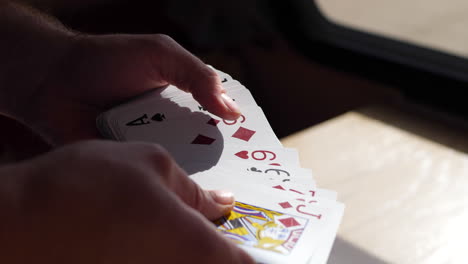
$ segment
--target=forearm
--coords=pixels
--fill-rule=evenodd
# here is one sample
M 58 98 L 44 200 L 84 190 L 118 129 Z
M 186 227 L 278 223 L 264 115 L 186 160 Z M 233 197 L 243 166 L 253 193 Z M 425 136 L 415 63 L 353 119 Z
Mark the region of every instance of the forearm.
M 20 119 L 23 114 L 24 107 L 35 94 L 35 90 L 40 86 L 42 81 L 46 78 L 49 71 L 54 68 L 60 59 L 67 51 L 71 46 L 71 39 L 73 39 L 73 33 L 69 31 L 55 20 L 42 14 L 31 8 L 10 1 L 0 0 L 0 112 L 7 115 Z

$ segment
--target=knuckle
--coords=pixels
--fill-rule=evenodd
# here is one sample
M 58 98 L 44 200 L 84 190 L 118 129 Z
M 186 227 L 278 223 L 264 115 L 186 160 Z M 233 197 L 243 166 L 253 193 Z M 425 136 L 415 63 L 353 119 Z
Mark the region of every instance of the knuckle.
M 95 159 L 89 157 L 89 155 L 95 153 L 92 151 L 88 151 L 91 149 L 92 143 L 90 142 L 81 142 L 83 143 L 78 143 L 67 147 L 62 150 L 65 154 L 62 157 L 71 161 L 81 161 L 85 159 L 88 159 L 93 160 Z M 98 154 L 96 158 L 100 157 L 99 156 Z
M 160 57 L 167 52 L 172 50 L 176 42 L 172 38 L 167 35 L 161 34 L 153 34 L 151 35 L 143 35 L 137 38 L 132 39 L 133 43 L 139 47 L 139 52 L 146 55 L 153 55 L 155 59 Z
M 148 43 L 152 48 L 156 48 L 155 50 L 162 52 L 165 52 L 170 51 L 176 46 L 176 42 L 169 36 L 164 34 L 156 34 L 150 37 L 152 38 L 147 38 L 148 42 Z
M 132 162 L 125 158 L 125 153 L 129 146 L 122 147 L 120 143 L 98 140 L 92 140 L 90 141 L 85 141 L 68 146 L 63 149 L 56 154 L 59 160 L 74 167 L 78 168 L 82 171 L 107 170 L 117 171 L 121 172 L 113 175 L 116 177 L 125 171 L 129 170 L 133 167 Z
M 153 158 L 158 160 L 162 159 L 161 160 L 169 159 L 169 154 L 166 149 L 165 149 L 161 146 L 157 144 L 149 144 L 145 143 L 146 153 L 152 157 Z
M 167 175 L 170 174 L 174 167 L 174 161 L 170 155 L 168 151 L 161 146 L 156 144 L 147 144 L 146 146 L 147 150 L 147 154 L 150 162 L 156 166 L 157 166 L 157 170 L 163 175 Z
M 220 79 L 219 78 L 219 77 L 215 70 L 212 69 L 208 67 L 203 67 L 202 70 L 207 74 L 205 74 L 208 78 L 216 80 Z
M 171 43 L 175 42 L 169 35 L 163 34 L 156 34 L 155 37 L 156 40 L 166 43 Z
M 73 161 L 101 162 L 105 157 L 102 152 L 105 151 L 109 143 L 105 143 L 97 140 L 91 140 L 89 141 L 85 141 L 69 146 L 69 148 L 65 150 L 68 155 L 68 158 Z
M 199 212 L 203 212 L 205 208 L 206 204 L 206 199 L 204 191 L 200 188 L 195 188 L 195 189 L 192 195 L 193 207 L 193 208 Z

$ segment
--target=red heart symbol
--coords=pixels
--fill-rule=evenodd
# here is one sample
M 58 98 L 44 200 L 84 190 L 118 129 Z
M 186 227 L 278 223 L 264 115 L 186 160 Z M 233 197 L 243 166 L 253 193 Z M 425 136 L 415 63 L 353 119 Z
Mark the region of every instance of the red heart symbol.
M 235 154 L 235 155 L 243 159 L 247 159 L 249 158 L 248 153 L 248 151 L 241 151 Z

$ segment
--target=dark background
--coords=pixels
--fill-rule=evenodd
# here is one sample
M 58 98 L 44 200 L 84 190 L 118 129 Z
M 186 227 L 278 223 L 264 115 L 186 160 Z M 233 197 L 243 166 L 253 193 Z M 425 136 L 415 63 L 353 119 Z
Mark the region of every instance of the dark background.
M 299 130 L 361 105 L 391 98 L 394 94 L 390 89 L 332 65 L 328 65 L 313 58 L 315 44 L 305 47 L 296 45 L 302 29 L 293 18 L 297 15 L 290 6 L 271 1 L 153 1 L 138 1 L 122 1 L 85 8 L 76 11 L 56 12 L 62 22 L 74 29 L 90 33 L 163 33 L 169 35 L 206 62 L 232 75 L 250 89 L 260 105 L 264 110 L 278 136 L 282 137 Z M 330 51 L 325 57 L 335 57 L 340 56 Z
M 467 111 L 464 102 L 466 82 L 449 74 L 441 74 L 437 67 L 442 67 L 450 74 L 450 65 L 461 65 L 450 61 L 450 57 L 443 57 L 449 66 L 439 65 L 431 66 L 430 61 L 445 61 L 437 59 L 440 54 L 417 47 L 406 46 L 388 39 L 373 36 L 338 27 L 325 19 L 314 7 L 314 1 L 278 1 L 256 0 L 222 1 L 203 0 L 184 1 L 180 0 L 166 1 L 107 1 L 101 2 L 83 1 L 65 5 L 38 5 L 45 11 L 59 18 L 64 24 L 72 29 L 91 34 L 124 33 L 167 34 L 206 62 L 232 75 L 248 88 L 264 111 L 277 135 L 280 138 L 338 115 L 347 111 L 371 104 L 390 104 L 397 105 L 409 101 L 458 117 L 464 117 Z M 41 145 L 41 140 L 19 124 L 4 119 L 4 135 L 12 139 L 5 149 L 15 149 L 12 158 L 18 159 L 32 155 L 30 145 Z M 26 142 L 15 139 L 24 137 L 29 138 Z M 379 56 L 379 50 L 386 50 L 385 55 Z M 400 52 L 405 52 L 410 55 L 402 56 Z M 465 69 L 462 61 L 460 70 Z

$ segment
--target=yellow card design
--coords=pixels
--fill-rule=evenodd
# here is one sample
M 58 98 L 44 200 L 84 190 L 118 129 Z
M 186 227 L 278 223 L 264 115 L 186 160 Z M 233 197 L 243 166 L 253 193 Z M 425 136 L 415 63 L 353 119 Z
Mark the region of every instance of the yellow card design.
M 233 211 L 227 216 L 215 221 L 218 231 L 222 232 L 227 237 L 237 243 L 243 245 L 271 251 L 285 255 L 288 255 L 293 249 L 299 240 L 307 224 L 308 219 L 290 215 L 275 211 L 239 202 L 236 202 Z

